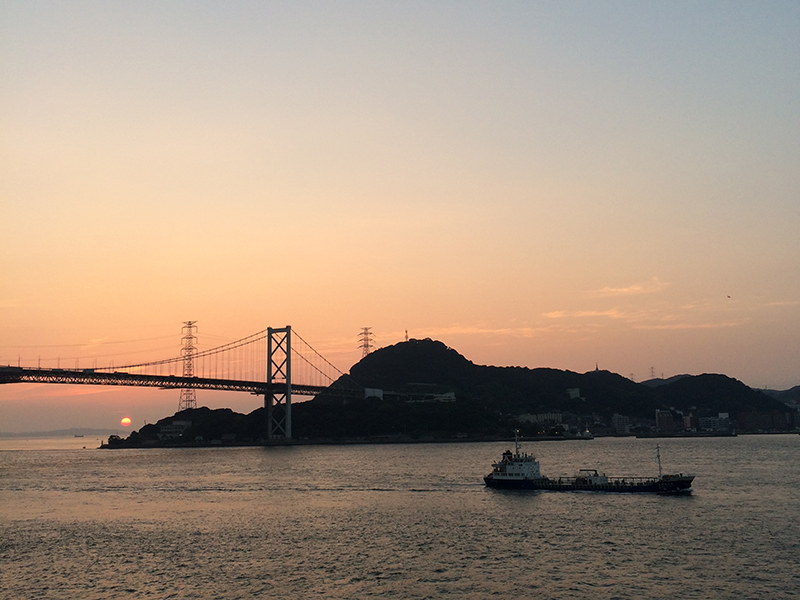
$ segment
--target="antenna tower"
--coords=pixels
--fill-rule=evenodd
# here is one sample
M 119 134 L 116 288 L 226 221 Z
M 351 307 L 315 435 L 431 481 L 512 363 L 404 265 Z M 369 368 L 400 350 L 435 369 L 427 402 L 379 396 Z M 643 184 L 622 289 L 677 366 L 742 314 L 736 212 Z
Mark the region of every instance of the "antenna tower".
M 183 335 L 182 339 L 183 345 L 181 353 L 183 357 L 183 377 L 193 377 L 194 373 L 193 368 L 193 357 L 196 350 L 195 342 L 196 338 L 194 334 L 197 330 L 196 321 L 185 321 L 182 329 Z M 182 388 L 180 396 L 178 411 L 196 408 L 196 394 L 194 388 Z
M 360 338 L 360 343 L 359 347 L 362 351 L 362 358 L 367 356 L 371 352 L 373 348 L 371 327 L 363 327 L 359 336 Z

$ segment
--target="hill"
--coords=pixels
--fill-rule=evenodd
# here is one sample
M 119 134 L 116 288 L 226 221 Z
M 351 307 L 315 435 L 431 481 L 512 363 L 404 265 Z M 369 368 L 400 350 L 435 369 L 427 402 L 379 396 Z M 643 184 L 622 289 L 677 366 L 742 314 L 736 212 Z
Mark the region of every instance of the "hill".
M 671 411 L 675 416 L 716 417 L 721 413 L 779 415 L 768 421 L 749 418 L 748 423 L 769 429 L 794 425 L 794 417 L 782 402 L 725 375 L 682 376 L 641 385 L 610 371 L 596 370 L 584 373 L 544 368 L 478 366 L 441 342 L 428 339 L 403 342 L 373 352 L 352 367 L 350 374 L 341 378 L 315 399 L 293 405 L 293 437 L 311 440 L 378 439 L 436 439 L 504 437 L 516 427 L 527 435 L 558 434 L 571 427 L 576 430 L 607 427 L 614 414 L 624 415 L 644 427 L 654 427 L 656 409 Z M 257 441 L 263 436 L 265 417 L 263 408 L 245 416 L 226 410 L 199 409 L 181 412 L 130 436 L 139 443 L 163 440 L 171 422 L 191 423 L 182 430 L 181 441 L 194 440 L 225 442 Z M 341 391 L 353 388 L 353 382 L 372 390 L 370 397 Z
M 478 366 L 474 364 L 454 350 L 437 341 L 426 339 L 398 343 L 370 354 L 351 368 L 351 377 L 365 387 L 384 390 L 384 397 L 411 399 L 419 395 L 453 392 L 457 399 L 482 404 L 504 413 L 572 412 L 598 414 L 609 417 L 615 412 L 642 418 L 652 417 L 656 409 L 667 408 L 700 416 L 715 416 L 720 412 L 785 410 L 785 405 L 761 392 L 752 389 L 737 380 L 721 375 L 678 376 L 654 385 L 652 381 L 640 384 L 608 371 L 596 370 L 581 374 L 570 371 L 542 368 Z M 342 400 L 332 395 L 322 395 L 314 402 L 342 404 Z
M 800 386 L 796 386 L 790 389 L 784 391 L 765 389 L 767 390 L 760 390 L 765 394 L 789 406 L 793 406 L 795 407 L 800 406 Z

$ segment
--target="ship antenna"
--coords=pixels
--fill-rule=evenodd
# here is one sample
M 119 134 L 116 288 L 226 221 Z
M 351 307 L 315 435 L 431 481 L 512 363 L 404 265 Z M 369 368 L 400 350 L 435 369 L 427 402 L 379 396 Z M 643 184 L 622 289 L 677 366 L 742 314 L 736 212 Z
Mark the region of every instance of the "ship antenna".
M 657 456 L 659 471 L 659 479 L 662 478 L 662 467 L 660 453 L 660 445 L 657 445 Z
M 518 457 L 520 453 L 519 430 L 517 430 L 519 429 L 515 430 L 515 446 L 516 454 Z

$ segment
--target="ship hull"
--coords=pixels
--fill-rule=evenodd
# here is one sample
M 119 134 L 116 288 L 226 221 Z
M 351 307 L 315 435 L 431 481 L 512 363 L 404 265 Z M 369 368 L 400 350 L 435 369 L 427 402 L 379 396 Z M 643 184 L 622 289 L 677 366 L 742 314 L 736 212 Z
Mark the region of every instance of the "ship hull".
M 650 493 L 663 494 L 690 493 L 693 477 L 687 476 L 676 476 L 666 479 L 654 479 L 642 480 L 631 483 L 620 481 L 610 481 L 606 483 L 593 483 L 586 481 L 576 481 L 572 479 L 565 481 L 546 478 L 534 479 L 499 479 L 488 475 L 484 477 L 486 486 L 499 489 L 532 490 L 563 492 L 591 492 L 614 493 Z

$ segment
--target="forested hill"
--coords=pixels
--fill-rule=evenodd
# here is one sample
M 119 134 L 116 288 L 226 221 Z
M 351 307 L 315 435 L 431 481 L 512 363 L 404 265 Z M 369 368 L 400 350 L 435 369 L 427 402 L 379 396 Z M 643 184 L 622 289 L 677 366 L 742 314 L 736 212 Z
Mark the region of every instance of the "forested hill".
M 715 416 L 720 412 L 736 413 L 743 411 L 769 412 L 787 410 L 783 403 L 732 378 L 716 374 L 678 377 L 658 386 L 639 384 L 617 374 L 600 370 L 583 373 L 545 368 L 478 366 L 441 342 L 425 339 L 399 343 L 373 352 L 351 368 L 350 377 L 364 387 L 383 390 L 386 398 L 421 399 L 426 395 L 454 392 L 457 398 L 479 403 L 505 413 L 515 414 L 552 412 L 595 413 L 607 416 L 618 413 L 634 417 L 652 417 L 656 408 L 670 408 L 699 416 Z M 314 402 L 322 404 L 343 402 L 332 395 L 323 395 Z M 348 385 L 345 380 L 338 385 Z
M 750 425 L 757 429 L 789 429 L 797 422 L 786 405 L 725 375 L 707 374 L 639 384 L 617 374 L 599 370 L 582 373 L 544 368 L 477 366 L 442 342 L 427 339 L 404 342 L 375 351 L 353 366 L 349 375 L 344 376 L 316 399 L 292 404 L 292 430 L 294 439 L 328 441 L 344 440 L 483 439 L 506 436 L 517 427 L 531 435 L 541 434 L 543 429 L 535 424 L 523 424 L 526 415 L 556 415 L 571 427 L 607 427 L 615 413 L 640 421 L 640 428 L 654 422 L 656 409 L 670 410 L 678 422 L 680 415 L 712 416 L 728 412 L 733 420 L 739 415 L 756 413 L 778 415 L 766 425 Z M 200 408 L 181 412 L 132 433 L 127 440 L 114 439 L 112 445 L 121 446 L 209 443 L 258 443 L 264 439 L 266 416 L 262 407 L 245 416 L 226 409 Z M 179 440 L 164 433 L 174 431 L 177 423 L 185 427 Z M 361 387 L 371 389 L 369 398 Z M 336 393 L 344 387 L 349 393 Z

